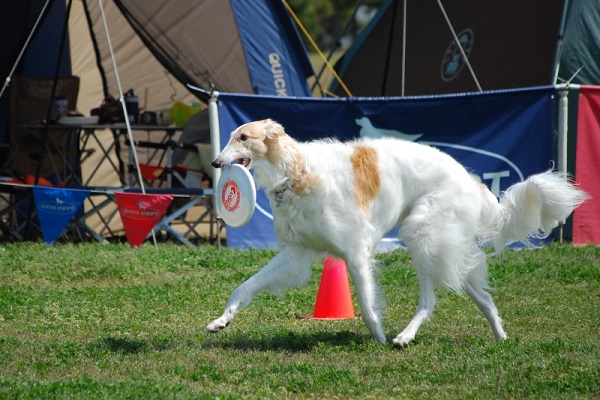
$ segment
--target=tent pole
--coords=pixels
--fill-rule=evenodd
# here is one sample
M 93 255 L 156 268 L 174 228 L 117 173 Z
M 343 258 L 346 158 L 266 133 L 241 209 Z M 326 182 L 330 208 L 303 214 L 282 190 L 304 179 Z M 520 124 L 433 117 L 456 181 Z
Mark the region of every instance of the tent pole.
M 101 55 L 95 33 L 93 29 L 93 23 L 90 12 L 88 4 L 88 0 L 83 0 L 82 3 L 90 37 L 90 38 L 96 59 L 96 63 L 100 76 L 102 83 L 103 96 L 106 98 L 109 94 L 107 80 L 106 75 L 101 59 Z
M 211 93 L 208 103 L 208 107 L 209 121 L 211 142 L 212 160 L 216 159 L 221 150 L 220 137 L 219 115 L 217 101 L 220 93 L 214 89 Z M 220 217 L 218 209 L 216 206 L 218 201 L 217 187 L 221 172 L 219 168 L 214 168 L 212 176 L 213 178 L 213 209 L 212 211 L 216 221 L 217 237 L 217 246 L 219 250 L 221 246 L 220 231 Z
M 556 44 L 554 57 L 553 68 L 554 68 L 553 73 L 551 84 L 556 84 L 558 83 L 560 67 L 560 61 L 563 47 L 564 43 L 564 37 L 566 22 L 568 11 L 570 7 L 570 1 L 566 0 L 564 4 L 558 36 Z
M 567 152 L 568 130 L 568 101 L 569 87 L 567 84 L 565 87 L 559 90 L 558 122 L 558 155 L 557 159 L 558 163 L 558 170 L 563 176 L 566 181 L 567 177 Z M 564 226 L 565 221 L 561 221 L 559 227 L 559 241 L 563 242 Z
M 405 89 L 406 67 L 406 48 L 407 36 L 406 38 L 407 30 L 406 24 L 407 22 L 407 0 L 404 0 L 403 15 L 403 25 L 402 48 L 402 55 L 401 90 L 401 97 L 405 97 Z
M 395 19 L 397 11 L 397 5 L 398 1 L 393 1 L 393 9 L 392 16 L 393 16 L 391 25 L 389 33 L 389 38 L 387 47 L 386 52 L 386 60 L 385 60 L 383 76 L 381 89 L 380 96 L 386 96 L 386 87 L 388 79 L 390 63 L 392 48 L 392 40 L 394 36 L 395 28 Z
M 129 140 L 131 144 L 131 149 L 133 156 L 142 193 L 142 194 L 146 194 L 145 187 L 139 166 L 139 161 L 135 144 L 127 111 L 122 87 L 118 70 L 114 51 L 109 31 L 106 15 L 103 4 L 103 0 L 98 0 L 103 21 L 108 44 L 117 83 L 119 93 L 119 97 L 121 104 Z

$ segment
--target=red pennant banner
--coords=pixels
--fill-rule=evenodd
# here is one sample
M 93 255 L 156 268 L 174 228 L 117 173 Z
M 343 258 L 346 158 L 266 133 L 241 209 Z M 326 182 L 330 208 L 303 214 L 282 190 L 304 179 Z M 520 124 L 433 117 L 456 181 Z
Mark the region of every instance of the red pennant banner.
M 132 248 L 138 247 L 144 242 L 148 235 L 160 220 L 162 218 L 173 199 L 173 195 L 157 195 L 117 192 L 115 196 L 119 212 L 121 217 L 128 242 Z

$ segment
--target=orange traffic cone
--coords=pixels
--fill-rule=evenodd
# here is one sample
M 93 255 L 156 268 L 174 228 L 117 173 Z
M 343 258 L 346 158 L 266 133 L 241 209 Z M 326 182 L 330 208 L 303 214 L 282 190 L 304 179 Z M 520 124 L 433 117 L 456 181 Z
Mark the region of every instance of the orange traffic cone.
M 305 318 L 320 319 L 341 319 L 354 318 L 355 316 L 351 295 L 346 267 L 344 260 L 331 257 L 327 257 L 324 263 L 324 267 L 314 309 L 313 315 Z

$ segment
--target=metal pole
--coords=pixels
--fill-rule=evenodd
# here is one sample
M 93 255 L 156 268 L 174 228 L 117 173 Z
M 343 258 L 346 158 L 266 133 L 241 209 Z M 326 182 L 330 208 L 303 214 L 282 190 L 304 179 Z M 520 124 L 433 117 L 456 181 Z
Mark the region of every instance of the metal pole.
M 403 23 L 402 46 L 402 61 L 401 84 L 401 97 L 405 97 L 405 89 L 406 67 L 406 46 L 407 40 L 406 36 L 407 32 L 407 0 L 404 0 L 403 15 Z
M 122 87 L 114 50 L 112 43 L 105 11 L 103 4 L 103 0 L 98 0 L 102 18 L 104 24 L 105 32 L 114 70 L 116 80 L 119 93 L 119 97 L 125 122 L 127 133 L 129 139 L 134 162 L 137 171 L 137 175 L 142 193 L 146 195 L 145 185 L 141 174 L 135 141 L 133 137 L 130 120 L 129 120 L 127 111 Z
M 214 90 L 211 94 L 208 104 L 209 124 L 210 128 L 212 160 L 216 159 L 221 150 L 218 105 L 217 103 L 219 95 L 218 91 Z M 212 176 L 213 178 L 213 215 L 216 221 L 217 235 L 217 246 L 219 250 L 221 245 L 220 234 L 220 219 L 219 210 L 217 206 L 219 199 L 219 195 L 217 192 L 217 185 L 222 171 L 218 168 L 214 168 Z
M 559 172 L 562 174 L 565 180 L 567 179 L 567 151 L 568 129 L 568 99 L 569 89 L 567 85 L 565 88 L 559 91 L 558 120 L 558 155 L 557 159 L 558 163 L 557 167 Z M 563 242 L 563 226 L 566 221 L 562 221 L 559 226 L 559 241 Z

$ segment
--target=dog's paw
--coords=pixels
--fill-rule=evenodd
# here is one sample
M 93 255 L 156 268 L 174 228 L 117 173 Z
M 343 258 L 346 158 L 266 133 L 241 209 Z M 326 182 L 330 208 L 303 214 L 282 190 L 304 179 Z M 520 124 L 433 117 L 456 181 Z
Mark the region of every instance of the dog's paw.
M 220 331 L 224 329 L 228 326 L 230 322 L 229 321 L 225 322 L 220 319 L 217 319 L 211 323 L 206 327 L 207 331 L 211 333 L 215 333 Z
M 399 334 L 392 342 L 394 346 L 395 346 L 402 349 L 407 348 L 409 344 L 413 339 L 412 337 L 405 336 L 401 334 Z
M 392 341 L 393 345 L 398 348 L 403 349 L 407 348 L 410 342 L 401 341 L 395 340 Z

